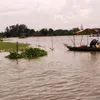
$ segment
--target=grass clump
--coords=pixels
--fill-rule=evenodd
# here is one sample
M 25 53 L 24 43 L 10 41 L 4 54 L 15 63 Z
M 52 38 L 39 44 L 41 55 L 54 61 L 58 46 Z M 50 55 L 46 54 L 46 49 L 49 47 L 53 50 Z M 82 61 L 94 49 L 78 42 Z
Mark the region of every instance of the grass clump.
M 19 53 L 12 51 L 14 52 L 10 52 L 10 53 L 7 57 L 7 58 L 12 59 L 26 58 L 30 59 L 39 57 L 44 56 L 48 55 L 47 54 L 47 51 L 43 50 L 39 48 L 30 48 L 26 49 L 23 51 Z

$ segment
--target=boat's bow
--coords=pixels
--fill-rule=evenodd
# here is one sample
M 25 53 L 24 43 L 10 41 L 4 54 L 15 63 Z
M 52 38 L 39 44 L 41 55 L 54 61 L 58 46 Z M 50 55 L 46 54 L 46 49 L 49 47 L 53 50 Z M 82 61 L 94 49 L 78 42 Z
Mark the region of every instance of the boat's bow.
M 65 48 L 66 47 L 70 50 L 72 47 L 64 43 Z

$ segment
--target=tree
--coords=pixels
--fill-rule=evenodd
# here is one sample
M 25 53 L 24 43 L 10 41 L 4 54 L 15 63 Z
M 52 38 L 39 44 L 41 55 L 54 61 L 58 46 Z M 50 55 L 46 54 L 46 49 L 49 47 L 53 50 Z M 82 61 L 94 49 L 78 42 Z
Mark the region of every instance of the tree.
M 41 36 L 47 36 L 48 32 L 49 31 L 45 28 L 44 28 L 40 30 Z
M 51 35 L 49 36 L 53 35 L 54 30 L 51 28 L 48 30 L 48 35 Z
M 19 24 L 21 25 L 17 24 L 16 25 L 12 25 L 8 27 L 6 27 L 5 32 L 4 32 L 7 37 L 14 37 L 27 36 L 33 36 L 35 31 L 34 29 L 28 29 L 26 25 L 24 24 Z

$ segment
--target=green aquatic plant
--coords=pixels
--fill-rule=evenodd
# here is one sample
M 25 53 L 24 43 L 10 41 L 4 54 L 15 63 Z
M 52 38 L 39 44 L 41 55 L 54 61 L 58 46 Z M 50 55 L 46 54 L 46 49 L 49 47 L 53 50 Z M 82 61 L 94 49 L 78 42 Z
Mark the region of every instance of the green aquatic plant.
M 15 52 L 16 51 L 10 52 L 10 53 L 7 57 L 7 58 L 12 59 L 26 58 L 30 59 L 39 57 L 44 56 L 48 55 L 47 54 L 47 51 L 43 50 L 39 48 L 29 48 L 27 49 L 26 49 L 19 53 Z
M 25 58 L 34 58 L 43 56 L 47 55 L 47 52 L 46 51 L 39 48 L 27 48 L 29 49 L 24 49 L 26 50 L 22 52 L 21 55 Z
M 18 53 L 15 51 L 11 52 L 10 53 L 7 57 L 6 55 L 6 58 L 14 59 L 18 59 L 23 57 Z

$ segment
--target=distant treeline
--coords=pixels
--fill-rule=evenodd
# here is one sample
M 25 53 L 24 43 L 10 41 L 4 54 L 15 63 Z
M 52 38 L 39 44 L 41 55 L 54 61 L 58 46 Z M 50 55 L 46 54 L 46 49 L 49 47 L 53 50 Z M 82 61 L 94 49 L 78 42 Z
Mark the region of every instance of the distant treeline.
M 8 27 L 6 27 L 4 32 L 0 32 L 0 36 L 5 37 L 21 37 L 36 36 L 59 36 L 68 35 L 72 35 L 76 33 L 76 32 L 80 30 L 78 27 L 74 28 L 70 30 L 64 29 L 66 30 L 60 29 L 55 30 L 51 28 L 48 28 L 50 29 L 44 28 L 40 30 L 30 29 L 24 24 L 15 24 L 17 25 L 12 25 Z

